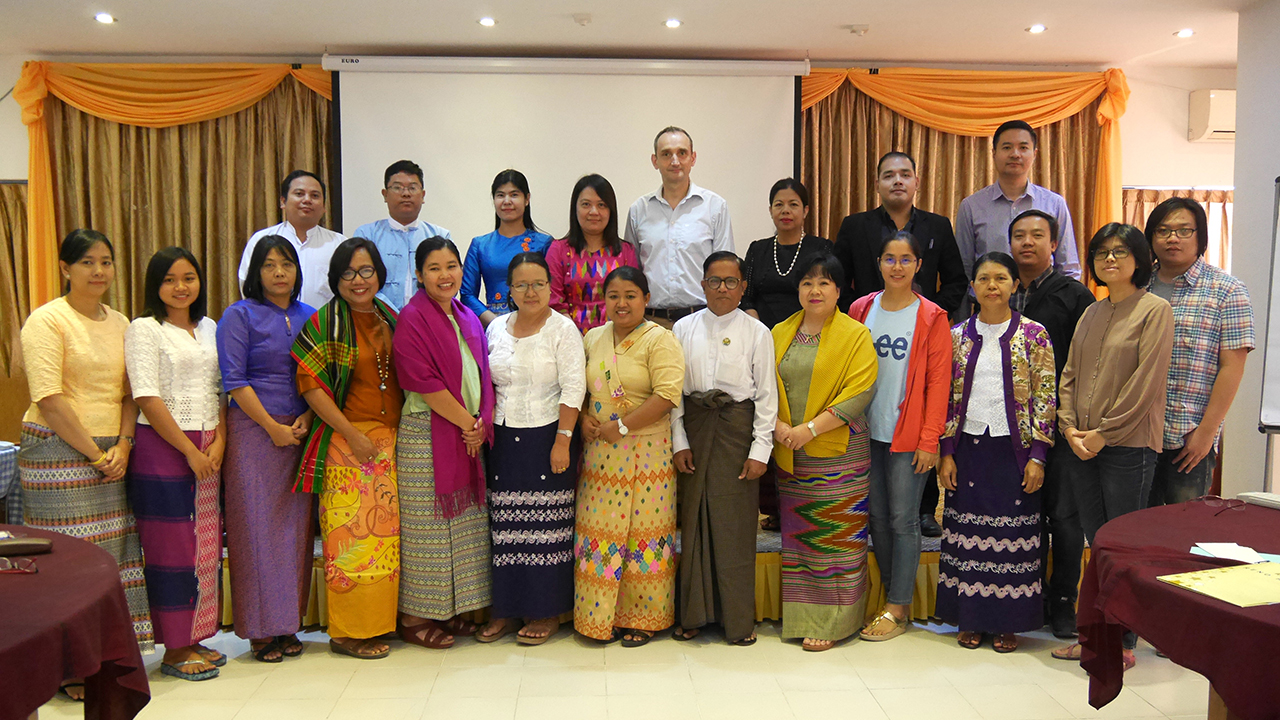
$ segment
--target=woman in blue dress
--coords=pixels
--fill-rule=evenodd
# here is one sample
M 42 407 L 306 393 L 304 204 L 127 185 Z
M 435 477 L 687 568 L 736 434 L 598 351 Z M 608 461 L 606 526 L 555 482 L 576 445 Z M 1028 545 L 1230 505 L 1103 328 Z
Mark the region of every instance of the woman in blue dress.
M 514 256 L 523 252 L 545 253 L 552 240 L 551 236 L 538 230 L 532 221 L 530 203 L 531 195 L 526 177 L 518 170 L 508 169 L 499 173 L 492 182 L 491 190 L 495 211 L 495 231 L 473 238 L 467 250 L 464 264 L 460 298 L 467 307 L 475 313 L 486 328 L 494 318 L 509 312 L 507 278 L 508 265 Z M 480 293 L 482 279 L 485 291 L 484 300 Z

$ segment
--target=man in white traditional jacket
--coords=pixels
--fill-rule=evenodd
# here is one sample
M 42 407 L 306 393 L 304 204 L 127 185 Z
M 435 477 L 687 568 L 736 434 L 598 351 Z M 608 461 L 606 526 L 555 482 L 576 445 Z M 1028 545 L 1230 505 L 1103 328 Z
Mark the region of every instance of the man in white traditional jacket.
M 745 645 L 755 643 L 755 554 L 759 482 L 772 451 L 778 399 L 772 334 L 763 324 L 738 308 L 746 286 L 741 261 L 733 252 L 719 251 L 705 259 L 702 284 L 708 306 L 676 322 L 673 331 L 684 350 L 686 365 L 683 402 L 673 411 L 672 431 L 682 537 L 675 640 L 691 640 L 707 623 L 720 623 L 730 644 Z

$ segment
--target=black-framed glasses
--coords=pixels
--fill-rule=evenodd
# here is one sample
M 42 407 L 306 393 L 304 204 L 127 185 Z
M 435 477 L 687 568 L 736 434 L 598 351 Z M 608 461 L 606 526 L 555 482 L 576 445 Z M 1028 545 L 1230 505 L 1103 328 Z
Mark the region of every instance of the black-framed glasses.
M 733 277 L 724 278 L 713 276 L 703 279 L 707 287 L 713 290 L 719 289 L 723 285 L 728 290 L 735 290 L 742 282 L 739 278 Z
M 354 280 L 357 275 L 364 279 L 371 279 L 376 273 L 376 269 L 372 266 L 364 266 L 357 270 L 349 268 L 340 275 L 340 278 L 345 281 L 349 281 Z
M 1162 226 L 1155 228 L 1154 237 L 1162 239 L 1166 239 L 1175 234 L 1179 239 L 1188 239 L 1192 237 L 1196 234 L 1196 228 L 1192 227 L 1186 227 L 1172 228 Z
M 1116 247 L 1109 250 L 1101 249 L 1097 250 L 1093 256 L 1095 261 L 1101 262 L 1106 260 L 1109 256 L 1119 261 L 1131 257 L 1131 251 L 1126 247 Z
M 0 573 L 9 574 L 33 574 L 38 572 L 35 558 L 27 557 L 0 557 Z
M 1188 502 L 1184 507 L 1184 512 L 1191 503 L 1201 503 L 1208 507 L 1218 509 L 1213 514 L 1216 516 L 1227 511 L 1243 511 L 1247 503 L 1243 500 L 1236 498 L 1228 499 L 1213 495 L 1206 495 L 1194 499 Z

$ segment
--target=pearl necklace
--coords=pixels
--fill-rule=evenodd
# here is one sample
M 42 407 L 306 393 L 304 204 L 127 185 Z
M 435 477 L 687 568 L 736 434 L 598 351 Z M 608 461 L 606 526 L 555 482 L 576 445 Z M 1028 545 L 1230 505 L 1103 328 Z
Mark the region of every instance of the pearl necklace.
M 801 237 L 797 245 L 797 250 L 786 272 L 781 270 L 778 258 L 778 251 L 779 243 L 776 234 L 773 239 L 773 258 L 776 270 L 780 277 L 787 277 L 794 268 L 798 260 L 800 252 L 800 246 L 807 235 L 802 231 Z

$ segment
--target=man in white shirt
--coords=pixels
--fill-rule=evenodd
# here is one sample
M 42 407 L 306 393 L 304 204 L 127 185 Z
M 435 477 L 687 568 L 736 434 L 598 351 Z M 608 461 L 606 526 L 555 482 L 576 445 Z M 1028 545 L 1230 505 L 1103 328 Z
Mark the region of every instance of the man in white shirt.
M 362 225 L 355 231 L 355 236 L 369 239 L 377 246 L 387 270 L 387 279 L 379 295 L 399 312 L 417 291 L 415 259 L 415 251 L 423 240 L 436 236 L 452 239 L 449 231 L 419 218 L 425 198 L 424 175 L 421 167 L 410 160 L 400 160 L 388 167 L 384 174 L 384 188 L 381 192 L 388 209 L 389 218 Z
M 662 188 L 637 199 L 630 208 L 624 234 L 625 240 L 635 246 L 643 270 L 651 286 L 651 295 L 646 317 L 668 328 L 676 321 L 706 306 L 705 295 L 699 282 L 704 262 L 713 252 L 734 250 L 729 213 L 725 200 L 715 193 L 692 184 L 689 175 L 697 159 L 691 138 L 685 130 L 670 125 L 656 136 L 651 161 L 662 177 Z
M 263 236 L 278 235 L 290 241 L 297 249 L 301 265 L 302 285 L 299 301 L 318 309 L 334 296 L 328 282 L 329 263 L 335 249 L 345 239 L 343 235 L 319 226 L 319 222 L 325 211 L 325 186 L 317 175 L 303 170 L 293 170 L 280 185 L 280 206 L 285 218 L 283 222 L 256 232 L 249 240 L 243 252 L 238 272 L 239 281 L 242 292 L 254 248 Z
M 708 307 L 676 321 L 673 331 L 683 348 L 686 360 L 684 394 L 681 404 L 672 411 L 672 434 L 682 538 L 675 640 L 691 640 L 707 623 L 720 622 L 729 642 L 740 646 L 754 643 L 755 540 L 758 516 L 759 481 L 773 449 L 773 432 L 778 407 L 774 346 L 769 329 L 738 308 L 746 286 L 740 259 L 730 251 L 713 252 L 705 261 L 702 284 Z

